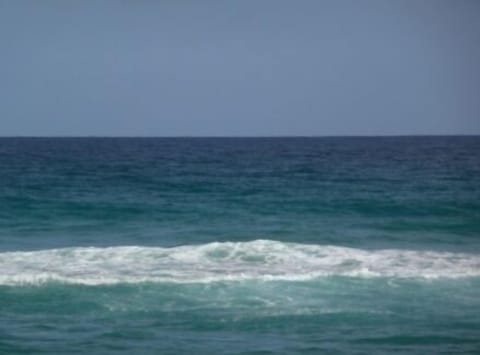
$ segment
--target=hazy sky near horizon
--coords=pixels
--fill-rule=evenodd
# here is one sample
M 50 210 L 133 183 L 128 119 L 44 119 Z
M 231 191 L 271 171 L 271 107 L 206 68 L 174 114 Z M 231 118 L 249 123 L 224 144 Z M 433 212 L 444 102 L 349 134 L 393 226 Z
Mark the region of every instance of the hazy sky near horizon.
M 476 0 L 326 0 L 160 1 L 54 1 L 0 0 L 0 136 L 17 135 L 37 136 L 74 135 L 121 136 L 328 135 L 480 134 L 480 1 Z

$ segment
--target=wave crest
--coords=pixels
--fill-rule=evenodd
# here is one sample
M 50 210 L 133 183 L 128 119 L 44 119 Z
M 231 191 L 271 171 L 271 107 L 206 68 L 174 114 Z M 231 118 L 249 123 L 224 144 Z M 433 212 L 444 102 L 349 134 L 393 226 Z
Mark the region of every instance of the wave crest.
M 423 278 L 452 278 L 480 276 L 480 256 L 472 254 L 424 251 L 395 250 L 395 249 L 371 251 L 344 247 L 300 244 L 263 240 L 257 240 L 248 242 L 229 242 L 167 248 L 128 246 L 99 248 L 95 247 L 77 247 L 26 252 L 8 252 L 0 253 L 0 285 L 35 284 L 52 281 L 79 284 L 93 285 L 123 283 L 157 282 L 196 283 L 222 281 L 253 280 L 308 280 L 326 276 Z

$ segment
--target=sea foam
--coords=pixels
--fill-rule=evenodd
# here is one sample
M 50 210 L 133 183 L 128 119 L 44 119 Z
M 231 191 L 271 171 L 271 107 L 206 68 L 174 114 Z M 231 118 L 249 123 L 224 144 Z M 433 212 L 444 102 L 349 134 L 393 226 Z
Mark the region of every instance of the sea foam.
M 157 282 L 198 283 L 221 281 L 262 280 L 308 280 L 326 276 L 423 278 L 455 278 L 480 276 L 480 256 L 475 254 L 387 249 L 371 251 L 344 247 L 300 244 L 263 240 L 257 240 L 248 242 L 237 242 L 213 243 L 166 248 L 156 247 L 122 246 L 101 248 L 95 247 L 79 247 L 23 252 L 8 252 L 0 253 L 0 285 L 37 284 L 47 282 L 60 282 L 93 285 L 124 283 Z

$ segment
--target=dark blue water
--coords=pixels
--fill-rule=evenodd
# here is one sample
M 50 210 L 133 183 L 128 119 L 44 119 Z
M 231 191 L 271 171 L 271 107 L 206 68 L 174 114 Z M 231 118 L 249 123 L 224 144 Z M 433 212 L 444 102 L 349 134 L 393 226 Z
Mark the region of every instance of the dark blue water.
M 0 353 L 197 353 L 474 353 L 480 350 L 480 137 L 392 137 L 388 138 L 78 138 L 1 138 L 0 146 Z

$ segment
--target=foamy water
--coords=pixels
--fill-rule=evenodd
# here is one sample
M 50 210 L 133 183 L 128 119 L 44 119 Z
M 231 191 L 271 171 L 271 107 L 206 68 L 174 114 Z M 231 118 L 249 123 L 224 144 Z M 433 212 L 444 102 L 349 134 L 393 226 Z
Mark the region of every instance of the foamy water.
M 121 283 L 154 282 L 175 282 L 184 283 L 247 280 L 255 279 L 266 280 L 307 280 L 329 275 L 369 277 L 430 278 L 452 278 L 480 276 L 480 256 L 474 254 L 443 252 L 403 250 L 378 250 L 372 251 L 335 246 L 310 245 L 263 240 L 257 240 L 249 242 L 231 242 L 175 247 L 170 248 L 127 246 L 101 248 L 95 247 L 88 248 L 82 247 L 25 252 L 12 252 L 0 253 L 0 284 L 9 285 L 54 281 L 93 285 Z

